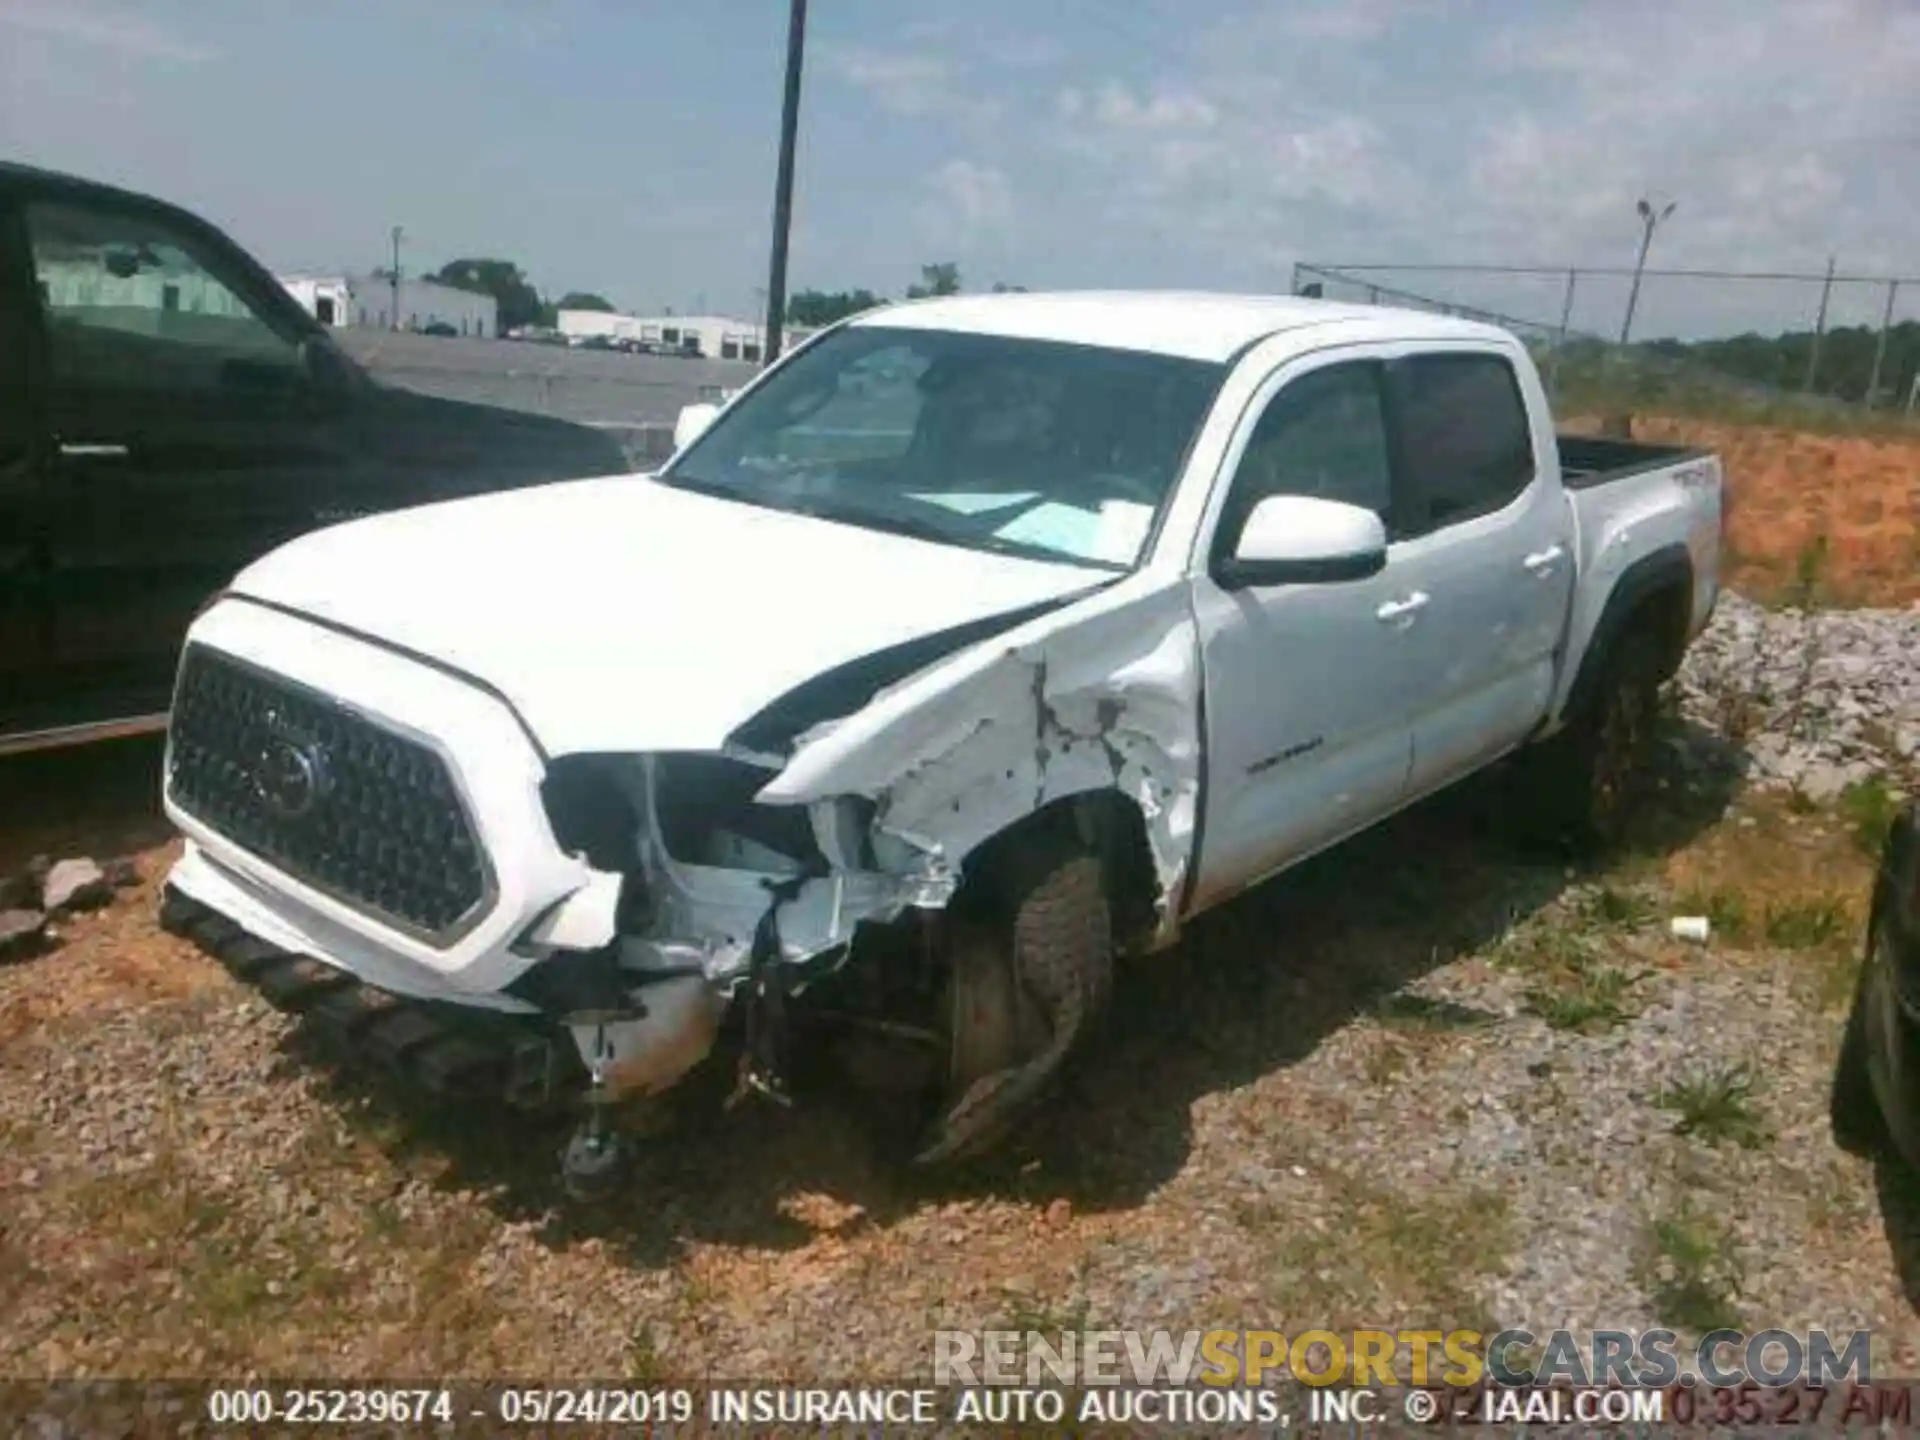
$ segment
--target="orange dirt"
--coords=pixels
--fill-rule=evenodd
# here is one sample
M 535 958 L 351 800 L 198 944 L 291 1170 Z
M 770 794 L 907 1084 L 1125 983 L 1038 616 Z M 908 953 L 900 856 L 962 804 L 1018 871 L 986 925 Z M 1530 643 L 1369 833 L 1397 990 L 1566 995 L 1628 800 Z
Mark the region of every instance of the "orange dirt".
M 1802 559 L 1825 537 L 1827 553 L 1818 573 L 1819 599 L 1839 604 L 1897 606 L 1920 602 L 1920 435 L 1842 436 L 1678 418 L 1634 416 L 1635 439 L 1696 445 L 1713 450 L 1723 459 L 1729 505 L 1725 582 L 1755 599 L 1786 599 L 1795 586 Z

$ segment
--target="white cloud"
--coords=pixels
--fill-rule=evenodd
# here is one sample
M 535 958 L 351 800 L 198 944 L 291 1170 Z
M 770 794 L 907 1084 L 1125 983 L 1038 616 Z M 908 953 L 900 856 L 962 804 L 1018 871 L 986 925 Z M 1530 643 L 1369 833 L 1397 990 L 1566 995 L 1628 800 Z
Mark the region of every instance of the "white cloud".
M 1219 121 L 1220 113 L 1216 106 L 1203 97 L 1194 93 L 1164 90 L 1136 97 L 1127 87 L 1116 82 L 1107 82 L 1091 99 L 1089 108 L 1096 123 L 1118 130 L 1161 132 L 1209 129 Z
M 1015 221 L 1012 183 L 1006 173 L 996 167 L 957 157 L 944 163 L 927 178 L 928 194 L 922 216 L 930 235 L 958 242 L 965 248 L 1006 239 Z
M 949 58 L 922 50 L 887 49 L 845 45 L 826 48 L 821 60 L 829 76 L 865 94 L 883 109 L 901 116 L 960 116 L 979 113 L 987 107 L 981 96 L 968 90 L 959 67 Z
M 192 64 L 217 58 L 217 50 L 168 31 L 125 10 L 115 10 L 75 0 L 8 0 L 0 6 L 0 24 L 84 45 L 112 49 L 142 59 Z
M 1160 254 L 1166 270 L 1209 273 L 1229 283 L 1272 283 L 1279 257 L 1359 261 L 1629 264 L 1640 234 L 1633 203 L 1644 194 L 1678 199 L 1677 213 L 1659 234 L 1655 265 L 1818 270 L 1837 251 L 1844 268 L 1920 264 L 1908 246 L 1920 226 L 1920 187 L 1910 182 L 1920 148 L 1920 7 L 1891 0 L 1633 0 L 1525 7 L 1451 0 L 1318 0 L 1279 8 L 1243 0 L 1153 58 L 1151 85 L 1098 74 L 1070 76 L 1035 123 L 1046 142 L 1016 174 L 1039 195 L 1065 186 L 1036 173 L 1049 164 Z M 1083 209 L 1054 221 L 1083 232 L 1091 220 Z

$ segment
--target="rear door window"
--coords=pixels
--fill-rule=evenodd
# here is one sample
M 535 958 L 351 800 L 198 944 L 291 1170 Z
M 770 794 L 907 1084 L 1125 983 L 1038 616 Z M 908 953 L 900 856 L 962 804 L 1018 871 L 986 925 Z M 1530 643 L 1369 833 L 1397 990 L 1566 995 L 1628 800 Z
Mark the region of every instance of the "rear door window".
M 1536 471 L 1528 413 L 1512 366 L 1502 357 L 1490 354 L 1459 353 L 1415 356 L 1393 362 L 1389 368 L 1395 411 L 1399 461 L 1396 472 L 1395 529 L 1398 538 L 1410 538 L 1502 509 L 1526 490 Z
M 25 209 L 27 240 L 47 329 L 49 374 L 57 396 L 61 390 L 178 393 L 233 396 L 288 393 L 303 375 L 299 336 L 284 332 L 251 304 L 225 266 L 193 237 L 132 207 L 63 202 L 31 202 Z

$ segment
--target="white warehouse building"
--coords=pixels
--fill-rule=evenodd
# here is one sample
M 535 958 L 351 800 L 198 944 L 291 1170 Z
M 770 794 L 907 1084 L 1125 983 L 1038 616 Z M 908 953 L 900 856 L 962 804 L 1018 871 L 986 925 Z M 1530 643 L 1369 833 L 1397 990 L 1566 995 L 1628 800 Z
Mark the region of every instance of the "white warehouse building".
M 637 342 L 665 350 L 677 350 L 715 360 L 739 360 L 758 363 L 764 355 L 764 322 L 716 315 L 638 316 L 588 310 L 560 310 L 557 317 L 557 327 L 571 342 L 599 336 L 611 341 Z M 789 347 L 812 332 L 806 328 L 787 327 L 783 333 L 783 346 Z
M 276 277 L 297 302 L 324 325 L 343 327 L 421 331 L 432 325 L 444 325 L 463 336 L 494 337 L 498 335 L 497 300 L 490 295 L 468 291 L 423 278 L 402 276 L 398 296 L 398 325 L 394 325 L 395 297 L 393 282 L 385 276 L 369 275 L 293 275 Z

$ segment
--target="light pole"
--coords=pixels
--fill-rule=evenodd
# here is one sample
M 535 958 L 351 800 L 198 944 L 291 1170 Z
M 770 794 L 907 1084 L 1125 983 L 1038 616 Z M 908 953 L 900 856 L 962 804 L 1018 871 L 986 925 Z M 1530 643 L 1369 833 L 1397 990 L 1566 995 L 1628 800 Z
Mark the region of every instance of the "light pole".
M 391 276 L 392 309 L 391 316 L 391 329 L 397 332 L 400 328 L 400 248 L 403 235 L 403 227 L 396 224 L 391 229 L 392 263 Z
M 794 164 L 806 16 L 806 0 L 791 0 L 787 58 L 775 200 L 769 282 L 767 289 L 764 362 L 771 364 L 781 349 L 783 316 L 786 300 L 786 279 Z
M 1643 232 L 1620 336 L 1620 345 L 1627 344 L 1640 290 L 1641 280 L 1652 237 L 1658 224 L 1674 212 L 1677 202 L 1670 202 L 1657 211 L 1644 196 L 1637 202 L 1637 210 L 1643 224 Z

